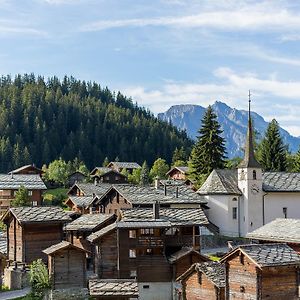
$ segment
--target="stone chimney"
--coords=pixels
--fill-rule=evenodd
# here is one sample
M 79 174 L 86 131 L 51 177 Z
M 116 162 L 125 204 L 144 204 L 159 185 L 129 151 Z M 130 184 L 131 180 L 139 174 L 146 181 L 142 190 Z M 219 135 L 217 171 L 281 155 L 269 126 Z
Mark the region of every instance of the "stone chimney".
M 159 178 L 160 177 L 156 176 L 154 181 L 155 187 L 155 189 L 158 189 L 159 187 Z
M 165 183 L 164 188 L 164 195 L 167 196 L 167 185 Z
M 160 218 L 160 214 L 159 209 L 160 211 L 160 205 L 158 201 L 155 201 L 153 204 L 153 215 L 154 219 L 158 219 Z

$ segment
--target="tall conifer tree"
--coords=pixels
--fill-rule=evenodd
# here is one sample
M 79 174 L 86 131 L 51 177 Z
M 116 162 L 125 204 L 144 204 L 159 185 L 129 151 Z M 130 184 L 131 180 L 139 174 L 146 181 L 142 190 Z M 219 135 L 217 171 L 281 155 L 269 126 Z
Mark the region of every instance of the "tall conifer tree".
M 213 110 L 209 105 L 202 120 L 202 125 L 199 131 L 199 136 L 197 137 L 197 141 L 192 150 L 191 155 L 189 162 L 189 168 L 190 178 L 198 183 L 198 185 L 202 184 L 203 182 L 212 170 L 218 168 L 224 168 L 225 162 L 226 153 L 225 144 L 224 138 L 221 136 L 222 132 L 220 125 L 217 120 L 217 117 Z
M 259 148 L 259 159 L 261 164 L 266 171 L 286 171 L 287 165 L 287 146 L 283 142 L 279 130 L 279 126 L 277 121 L 274 118 L 269 124 L 264 137 Z

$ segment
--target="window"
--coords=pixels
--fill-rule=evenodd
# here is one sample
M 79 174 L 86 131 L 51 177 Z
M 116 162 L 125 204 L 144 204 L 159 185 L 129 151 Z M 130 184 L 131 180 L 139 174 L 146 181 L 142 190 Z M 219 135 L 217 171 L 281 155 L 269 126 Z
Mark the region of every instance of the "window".
M 237 218 L 237 207 L 233 207 L 232 210 L 232 217 L 235 221 Z
M 257 179 L 257 175 L 255 170 L 253 170 L 253 180 L 256 180 Z
M 130 270 L 130 277 L 132 278 L 136 278 L 137 276 L 137 271 L 135 270 Z
M 29 190 L 28 192 L 28 196 L 32 196 L 33 194 L 32 190 Z
M 233 198 L 232 201 L 237 201 L 237 198 Z
M 143 289 L 149 289 L 151 287 L 148 285 L 143 285 Z
M 140 228 L 141 235 L 153 235 L 154 233 L 154 229 L 152 228 L 142 228 L 141 230 Z
M 153 253 L 153 249 L 149 248 L 147 248 L 146 251 L 146 255 L 152 255 Z
M 129 257 L 132 258 L 136 258 L 136 249 L 129 249 Z
M 136 230 L 129 230 L 129 238 L 136 238 Z
M 283 207 L 283 210 L 284 218 L 287 218 L 287 207 Z
M 32 201 L 32 206 L 37 206 L 38 202 L 37 204 L 37 201 Z

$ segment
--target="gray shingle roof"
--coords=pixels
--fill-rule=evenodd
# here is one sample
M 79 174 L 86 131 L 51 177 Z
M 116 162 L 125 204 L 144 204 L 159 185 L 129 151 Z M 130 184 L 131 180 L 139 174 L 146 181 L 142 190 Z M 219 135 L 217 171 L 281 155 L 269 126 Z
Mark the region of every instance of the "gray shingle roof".
M 204 183 L 197 192 L 197 193 L 201 195 L 212 194 L 228 194 L 238 195 L 242 194 L 238 187 L 237 174 L 237 170 L 221 169 L 216 169 L 211 172 L 209 176 Z
M 94 279 L 89 281 L 89 286 L 90 296 L 103 297 L 120 297 L 137 298 L 139 294 L 138 288 L 138 284 L 136 281 L 128 279 Z
M 0 237 L 0 254 L 7 255 L 7 237 L 6 233 L 1 232 Z
M 145 221 L 149 222 L 150 221 L 157 222 L 158 220 L 162 220 L 166 222 L 170 222 L 170 226 L 178 226 L 183 225 L 181 226 L 192 225 L 205 225 L 209 224 L 208 220 L 201 208 L 160 208 L 159 212 L 160 214 L 160 219 L 153 219 L 153 208 L 134 208 L 132 209 L 125 209 L 121 211 L 122 219 L 121 221 L 126 222 Z
M 300 192 L 300 173 L 277 172 L 266 172 L 264 173 L 263 174 L 263 190 L 267 192 Z
M 186 256 L 193 253 L 203 257 L 204 260 L 208 261 L 209 259 L 200 254 L 199 252 L 194 249 L 190 247 L 183 247 L 183 248 L 169 256 L 168 259 L 168 260 L 170 263 L 174 263 L 178 260 Z
M 226 267 L 218 262 L 205 262 L 203 263 L 197 263 L 195 267 L 196 270 L 206 275 L 206 277 L 212 281 L 217 287 L 225 287 L 226 283 L 225 268 Z
M 291 248 L 285 244 L 278 244 L 257 244 L 243 245 L 233 250 L 222 259 L 222 261 L 232 253 L 238 250 L 242 251 L 254 261 L 255 261 L 258 266 L 263 267 L 277 266 L 292 265 L 300 265 L 300 256 Z
M 58 251 L 68 248 L 72 248 L 78 250 L 78 251 L 87 252 L 89 252 L 84 249 L 79 247 L 78 247 L 74 245 L 69 242 L 65 241 L 61 241 L 60 243 L 53 245 L 43 250 L 44 253 L 48 255 L 50 255 L 56 253 Z
M 174 170 L 177 170 L 184 174 L 186 174 L 188 172 L 189 168 L 186 166 L 175 166 L 177 167 L 173 167 L 165 174 L 168 175 Z
M 108 233 L 116 229 L 116 223 L 112 223 L 114 224 L 111 224 L 89 235 L 87 238 L 88 241 L 93 242 L 98 239 L 102 237 Z
M 85 231 L 92 231 L 102 224 L 108 221 L 114 217 L 114 215 L 110 214 L 104 214 L 97 213 L 93 214 L 86 214 L 82 215 L 77 219 L 69 223 L 65 226 L 65 230 L 70 231 L 78 231 L 76 230 Z
M 101 174 L 109 171 L 110 169 L 111 171 L 111 168 L 105 167 L 96 167 L 89 173 L 92 175 L 96 175 L 94 174 L 99 173 Z
M 142 167 L 137 163 L 135 162 L 110 162 L 108 166 L 111 166 L 112 165 L 118 168 L 134 169 L 138 169 Z
M 106 193 L 106 191 L 112 186 L 109 184 L 103 183 L 95 185 L 96 184 L 90 183 L 76 183 L 75 186 L 77 186 L 84 194 L 84 196 L 93 196 L 93 194 L 94 194 L 100 197 L 101 196 Z
M 286 219 L 278 218 L 267 224 L 247 234 L 247 238 L 269 241 L 283 242 L 292 243 L 300 243 L 300 219 Z
M 61 208 L 57 207 L 50 207 L 36 206 L 34 207 L 22 207 L 10 208 L 8 212 L 8 213 L 12 213 L 20 223 L 24 223 L 45 222 L 63 222 L 63 223 L 71 221 L 71 219 L 69 215 Z
M 6 190 L 7 189 L 13 190 L 17 190 L 22 186 L 29 190 L 45 190 L 47 189 L 44 183 L 39 175 L 33 174 L 16 174 L 12 175 L 4 174 L 0 174 L 0 189 Z
M 69 198 L 77 207 L 82 208 L 87 208 L 93 203 L 94 197 L 92 196 L 69 196 Z
M 19 172 L 27 169 L 28 168 L 32 168 L 36 170 L 36 171 L 40 173 L 44 172 L 42 170 L 38 168 L 33 165 L 25 165 L 21 167 L 20 167 L 9 172 L 8 174 L 12 174 L 11 173 L 15 174 L 19 173 Z

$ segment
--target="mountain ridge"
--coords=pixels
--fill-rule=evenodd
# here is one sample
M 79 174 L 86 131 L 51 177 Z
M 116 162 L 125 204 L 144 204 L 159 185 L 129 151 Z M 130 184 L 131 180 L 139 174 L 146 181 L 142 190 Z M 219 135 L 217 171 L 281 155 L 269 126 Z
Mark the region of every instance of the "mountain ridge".
M 230 158 L 243 155 L 243 150 L 246 136 L 248 120 L 248 111 L 236 109 L 231 107 L 225 103 L 217 100 L 212 106 L 216 114 L 223 131 L 223 136 L 226 141 L 227 156 Z M 166 112 L 157 114 L 159 119 L 170 122 L 178 128 L 186 131 L 189 137 L 195 140 L 201 125 L 201 121 L 206 108 L 200 105 L 190 104 L 172 105 Z M 289 150 L 294 153 L 298 150 L 300 143 L 300 137 L 293 136 L 286 130 L 280 127 L 280 132 L 284 142 L 289 146 Z M 258 139 L 261 140 L 269 123 L 265 121 L 263 117 L 257 113 L 252 111 L 251 115 L 255 129 L 258 134 Z

